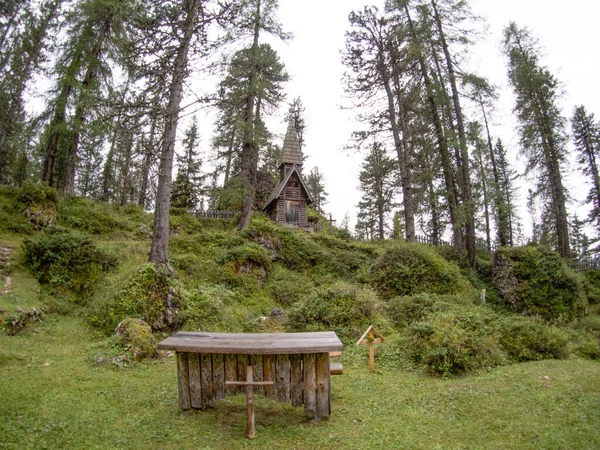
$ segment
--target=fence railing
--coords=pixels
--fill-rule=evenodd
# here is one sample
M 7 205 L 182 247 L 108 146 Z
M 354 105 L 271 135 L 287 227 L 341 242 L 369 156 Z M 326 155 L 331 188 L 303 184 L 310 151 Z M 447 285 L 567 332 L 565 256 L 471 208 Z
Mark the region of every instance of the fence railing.
M 600 259 L 596 258 L 584 258 L 586 259 L 575 260 L 568 263 L 571 268 L 576 271 L 591 270 L 600 270 Z
M 195 213 L 195 216 L 199 218 L 223 219 L 231 219 L 236 217 L 240 215 L 241 211 L 233 210 L 205 210 L 203 211 L 199 211 Z

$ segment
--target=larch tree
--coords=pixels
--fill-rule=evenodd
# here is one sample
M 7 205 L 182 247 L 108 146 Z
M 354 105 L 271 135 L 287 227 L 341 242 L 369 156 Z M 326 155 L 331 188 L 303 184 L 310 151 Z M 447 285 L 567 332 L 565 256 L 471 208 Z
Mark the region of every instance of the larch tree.
M 597 233 L 600 233 L 600 170 L 598 166 L 600 155 L 600 124 L 596 122 L 593 113 L 588 113 L 583 105 L 575 107 L 573 116 L 571 120 L 571 126 L 573 135 L 573 139 L 577 153 L 577 161 L 581 172 L 588 180 L 590 187 L 586 201 L 591 204 L 589 216 L 589 221 L 594 225 Z
M 240 157 L 240 179 L 242 183 L 243 199 L 239 228 L 243 230 L 249 225 L 255 200 L 257 184 L 258 161 L 259 155 L 257 130 L 262 125 L 260 117 L 260 110 L 262 106 L 262 100 L 258 95 L 260 75 L 261 46 L 259 40 L 262 31 L 266 32 L 284 39 L 288 37 L 282 30 L 275 16 L 278 5 L 277 0 L 245 0 L 242 4 L 242 13 L 240 17 L 238 31 L 251 33 L 252 43 L 248 50 L 247 85 L 244 110 L 242 118 L 242 145 Z
M 526 173 L 536 171 L 538 183 L 535 193 L 542 196 L 542 224 L 552 223 L 553 232 L 556 237 L 556 248 L 563 258 L 569 257 L 569 229 L 566 204 L 567 193 L 563 183 L 563 167 L 565 163 L 566 147 L 565 119 L 562 115 L 558 102 L 560 91 L 558 82 L 548 69 L 540 64 L 540 48 L 528 29 L 519 27 L 516 23 L 512 22 L 504 29 L 503 52 L 506 57 L 509 82 L 513 89 L 516 98 L 514 110 L 519 123 L 520 144 L 528 158 Z
M 175 17 L 168 17 L 168 22 L 172 28 L 172 35 L 176 37 L 171 69 L 171 76 L 168 87 L 168 101 L 164 114 L 164 127 L 162 135 L 160 159 L 151 249 L 149 259 L 156 267 L 165 267 L 172 275 L 173 271 L 169 261 L 169 214 L 171 191 L 173 163 L 178 122 L 180 113 L 180 106 L 183 95 L 183 86 L 189 70 L 188 64 L 190 48 L 192 48 L 196 39 L 205 40 L 206 26 L 213 17 L 205 10 L 205 2 L 201 0 L 184 0 L 180 8 L 175 9 Z

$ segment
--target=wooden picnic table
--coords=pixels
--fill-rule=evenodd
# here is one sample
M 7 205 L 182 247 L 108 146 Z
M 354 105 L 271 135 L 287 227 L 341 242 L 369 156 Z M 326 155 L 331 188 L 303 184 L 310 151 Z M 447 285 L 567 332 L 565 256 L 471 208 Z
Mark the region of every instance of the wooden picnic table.
M 330 416 L 330 365 L 329 352 L 343 351 L 343 345 L 334 332 L 290 333 L 228 333 L 178 332 L 158 344 L 160 350 L 173 350 L 177 352 L 179 405 L 182 409 L 200 408 L 228 395 L 246 392 L 244 386 L 226 385 L 226 382 L 247 380 L 247 366 L 253 366 L 255 381 L 272 381 L 273 385 L 257 386 L 255 390 L 283 402 L 291 401 L 292 406 L 304 406 L 305 411 L 319 417 Z

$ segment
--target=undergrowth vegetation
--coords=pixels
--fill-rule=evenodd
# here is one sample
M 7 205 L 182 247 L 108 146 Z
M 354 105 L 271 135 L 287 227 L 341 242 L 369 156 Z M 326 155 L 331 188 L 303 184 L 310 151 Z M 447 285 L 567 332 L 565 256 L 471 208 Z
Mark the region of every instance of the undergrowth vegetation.
M 41 185 L 28 185 L 20 189 L 0 188 L 0 211 L 3 231 L 22 238 L 21 256 L 16 262 L 18 270 L 28 269 L 42 285 L 38 302 L 56 313 L 83 315 L 88 323 L 110 336 L 124 320 L 133 320 L 132 325 L 144 324 L 154 333 L 170 333 L 179 329 L 242 332 L 283 331 L 335 331 L 346 344 L 353 344 L 371 323 L 389 338 L 380 351 L 386 367 L 421 369 L 432 375 L 450 376 L 525 361 L 567 358 L 572 355 L 594 359 L 600 358 L 600 318 L 594 305 L 586 317 L 587 304 L 599 302 L 600 278 L 595 272 L 582 275 L 572 272 L 553 252 L 538 246 L 500 250 L 493 259 L 487 252 L 478 254 L 479 272 L 471 273 L 462 254 L 447 248 L 390 241 L 367 243 L 353 241 L 343 232 L 327 225 L 317 234 L 279 227 L 259 214 L 243 232 L 236 231 L 234 222 L 197 218 L 182 209 L 172 210 L 170 248 L 175 277 L 147 263 L 151 232 L 151 216 L 135 206 L 115 206 L 73 197 L 59 202 L 55 192 Z M 45 223 L 31 211 L 50 211 L 53 204 L 56 212 L 52 223 Z

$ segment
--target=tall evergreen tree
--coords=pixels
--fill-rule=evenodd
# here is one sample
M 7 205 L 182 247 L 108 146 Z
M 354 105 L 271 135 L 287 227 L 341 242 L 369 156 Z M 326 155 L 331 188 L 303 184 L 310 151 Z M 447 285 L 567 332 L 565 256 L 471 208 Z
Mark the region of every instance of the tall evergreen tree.
M 317 166 L 314 166 L 306 178 L 306 183 L 309 195 L 313 201 L 313 205 L 316 211 L 324 215 L 323 205 L 327 203 L 327 198 L 328 194 L 325 189 L 325 180 L 323 174 L 319 170 Z
M 198 124 L 195 115 L 191 124 L 184 132 L 183 147 L 184 152 L 182 156 L 177 155 L 178 168 L 178 172 L 172 188 L 171 197 L 171 202 L 172 206 L 193 210 L 199 206 L 201 200 L 203 177 L 201 173 L 202 160 L 200 160 L 198 147 L 199 143 Z
M 588 114 L 584 106 L 580 105 L 575 108 L 571 123 L 573 135 L 573 139 L 577 153 L 577 160 L 581 172 L 588 180 L 591 186 L 586 200 L 592 205 L 589 215 L 589 221 L 595 225 L 596 232 L 600 234 L 600 171 L 598 166 L 600 157 L 600 124 L 596 122 L 593 113 Z
M 562 257 L 566 258 L 570 255 L 566 201 L 566 190 L 563 184 L 563 169 L 566 149 L 565 120 L 558 105 L 559 89 L 558 82 L 548 69 L 540 64 L 540 51 L 537 43 L 526 28 L 521 28 L 513 22 L 504 29 L 503 51 L 507 59 L 508 78 L 516 97 L 514 111 L 519 122 L 520 142 L 522 148 L 528 157 L 526 172 L 536 171 L 538 175 L 537 193 L 546 195 L 542 217 L 547 219 L 551 218 L 556 239 L 557 250 Z
M 385 239 L 387 214 L 393 210 L 394 204 L 393 200 L 397 187 L 397 179 L 398 169 L 396 161 L 388 156 L 384 147 L 379 142 L 373 142 L 369 153 L 365 158 L 359 175 L 360 189 L 364 194 L 358 205 L 359 209 L 359 218 L 375 220 L 376 234 L 379 239 Z

